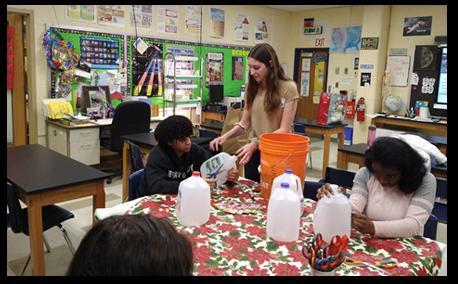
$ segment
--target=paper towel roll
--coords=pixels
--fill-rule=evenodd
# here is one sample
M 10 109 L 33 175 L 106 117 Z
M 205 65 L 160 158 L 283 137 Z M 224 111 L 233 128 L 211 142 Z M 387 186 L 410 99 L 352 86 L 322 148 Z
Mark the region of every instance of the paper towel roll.
M 429 117 L 429 108 L 424 106 L 422 106 L 421 108 L 420 106 L 419 114 L 420 118 L 424 119 L 428 119 Z

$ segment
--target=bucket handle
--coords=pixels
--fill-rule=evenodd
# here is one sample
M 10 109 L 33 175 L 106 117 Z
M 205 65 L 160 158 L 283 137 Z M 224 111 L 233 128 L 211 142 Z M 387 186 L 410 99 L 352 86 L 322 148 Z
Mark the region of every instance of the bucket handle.
M 270 166 L 272 174 L 273 177 L 275 174 L 275 170 L 273 170 L 279 166 L 277 165 L 281 165 L 282 164 L 290 158 L 292 154 L 292 151 L 289 151 L 289 154 L 282 160 L 276 164 L 272 166 Z

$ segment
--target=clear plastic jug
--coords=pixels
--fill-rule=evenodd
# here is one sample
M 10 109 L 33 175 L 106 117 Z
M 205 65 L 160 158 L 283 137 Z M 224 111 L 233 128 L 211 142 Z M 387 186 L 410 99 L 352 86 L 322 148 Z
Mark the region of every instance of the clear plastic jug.
M 199 226 L 204 224 L 208 221 L 210 213 L 210 188 L 207 182 L 200 176 L 200 172 L 194 171 L 190 177 L 180 182 L 177 196 L 176 207 L 176 215 L 179 223 L 185 226 Z
M 296 193 L 289 189 L 289 183 L 281 183 L 280 188 L 278 188 L 271 194 L 268 205 L 267 218 L 267 235 L 274 240 L 286 242 L 296 241 L 299 237 L 300 217 L 300 200 Z
M 237 158 L 235 155 L 230 155 L 224 152 L 222 152 L 210 158 L 201 165 L 200 170 L 203 177 L 211 176 L 211 177 L 216 179 L 217 186 L 220 186 L 226 182 L 227 178 L 227 172 L 232 168 L 236 168 L 236 164 Z M 212 176 L 212 174 L 216 174 L 216 176 Z
M 324 239 L 328 244 L 334 235 L 342 235 L 344 234 L 350 237 L 351 227 L 351 206 L 347 197 L 343 194 L 337 191 L 338 186 L 333 184 L 331 187 L 335 194 L 330 197 L 324 196 L 319 200 L 315 209 L 313 217 L 314 225 L 313 224 L 315 234 L 321 233 Z
M 290 190 L 291 190 L 297 194 L 300 200 L 301 204 L 300 210 L 301 216 L 304 208 L 303 203 L 304 199 L 303 192 L 303 184 L 299 176 L 294 175 L 291 169 L 285 169 L 285 170 L 284 174 L 278 176 L 273 180 L 272 187 L 272 195 L 274 191 L 274 190 L 280 188 L 281 183 L 285 182 L 289 184 L 290 186 Z

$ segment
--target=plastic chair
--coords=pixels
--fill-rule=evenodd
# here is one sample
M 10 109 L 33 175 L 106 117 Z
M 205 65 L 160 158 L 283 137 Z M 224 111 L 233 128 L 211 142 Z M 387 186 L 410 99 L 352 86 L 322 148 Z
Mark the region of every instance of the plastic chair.
M 431 239 L 436 240 L 437 232 L 438 219 L 434 214 L 430 214 L 430 216 L 424 227 L 424 231 L 423 236 Z
M 128 179 L 128 201 L 133 200 L 139 197 L 140 197 L 139 191 L 139 187 L 144 173 L 144 169 L 139 169 L 130 175 Z
M 437 177 L 436 180 L 437 180 L 436 197 L 436 201 L 433 208 L 432 213 L 433 214 L 437 217 L 438 221 L 443 223 L 447 223 L 447 204 L 443 202 L 445 201 L 446 203 L 447 197 L 447 181 L 446 179 Z
M 101 145 L 106 148 L 117 153 L 117 166 L 114 168 L 99 168 L 100 170 L 108 172 L 114 172 L 114 176 L 120 176 L 122 173 L 122 154 L 123 140 L 121 136 L 129 134 L 142 133 L 148 133 L 150 130 L 150 124 L 151 108 L 147 103 L 140 101 L 125 101 L 118 105 L 115 111 L 111 125 L 107 128 L 101 131 Z M 106 183 L 111 183 L 111 179 L 110 177 Z
M 327 183 L 336 184 L 347 188 L 350 189 L 353 187 L 353 181 L 356 173 L 348 170 L 329 167 L 327 167 L 324 179 L 320 180 L 320 182 Z
M 131 173 L 132 173 L 144 168 L 144 166 L 142 156 L 140 149 L 140 147 L 134 143 L 130 141 L 128 141 L 129 148 L 132 167 Z
M 11 183 L 7 182 L 7 206 L 9 211 L 8 220 L 9 225 L 14 233 L 22 233 L 28 236 L 29 234 L 27 208 L 21 208 L 17 195 Z M 67 210 L 56 205 L 47 205 L 42 208 L 42 213 L 43 233 L 52 227 L 57 226 L 62 231 L 64 238 L 72 254 L 74 254 L 75 250 L 64 228 L 61 223 L 69 219 L 74 218 L 74 214 Z M 30 253 L 20 275 L 23 275 L 27 266 L 31 259 Z M 45 238 L 43 238 L 45 246 L 48 252 L 50 251 L 50 247 Z

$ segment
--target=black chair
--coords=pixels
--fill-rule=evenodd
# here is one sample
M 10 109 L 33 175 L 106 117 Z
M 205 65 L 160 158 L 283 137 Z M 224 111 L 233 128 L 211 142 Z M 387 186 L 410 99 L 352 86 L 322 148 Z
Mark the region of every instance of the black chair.
M 123 135 L 139 133 L 146 133 L 150 131 L 150 126 L 151 108 L 147 103 L 140 101 L 125 101 L 118 105 L 114 114 L 111 126 L 101 131 L 101 145 L 106 148 L 117 153 L 117 164 L 116 168 L 100 168 L 100 170 L 108 172 L 114 172 L 114 176 L 120 176 L 122 173 L 122 155 L 123 139 L 120 137 Z M 107 182 L 111 184 L 111 177 Z
M 437 232 L 438 219 L 434 214 L 430 214 L 430 215 L 424 227 L 424 229 L 423 236 L 431 239 L 436 240 Z
M 139 191 L 139 187 L 144 173 L 144 169 L 139 169 L 130 175 L 128 179 L 128 201 L 133 200 L 140 197 Z
M 7 181 L 7 206 L 9 211 L 8 218 L 8 224 L 14 233 L 22 233 L 28 236 L 29 234 L 27 208 L 21 208 L 17 195 L 12 184 Z M 42 208 L 42 213 L 43 233 L 52 227 L 57 226 L 62 231 L 64 238 L 72 254 L 74 254 L 75 250 L 64 228 L 61 223 L 69 219 L 74 218 L 74 214 L 73 214 L 67 210 L 56 205 L 47 205 Z M 20 275 L 23 275 L 26 268 L 31 258 L 30 253 Z M 45 238 L 43 240 L 48 253 L 50 251 L 50 247 Z
M 446 223 L 447 223 L 447 181 L 446 179 L 437 177 L 436 199 L 432 212 L 437 218 L 439 222 Z
M 130 141 L 128 141 L 129 148 L 132 167 L 131 172 L 131 174 L 139 170 L 144 168 L 144 165 L 142 155 L 140 149 L 140 147 L 136 144 Z

